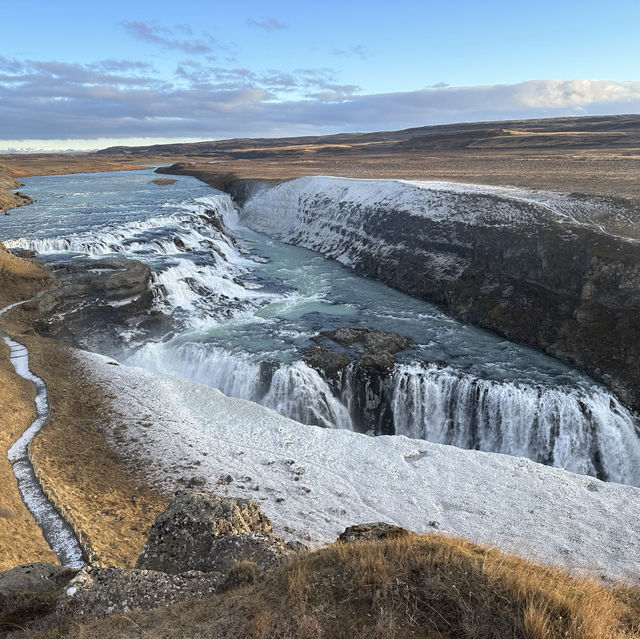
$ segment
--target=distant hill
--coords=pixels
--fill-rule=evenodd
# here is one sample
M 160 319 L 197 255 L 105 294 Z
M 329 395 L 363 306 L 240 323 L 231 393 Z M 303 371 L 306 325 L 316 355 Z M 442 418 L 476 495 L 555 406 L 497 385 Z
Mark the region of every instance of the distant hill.
M 453 151 L 467 148 L 499 151 L 504 150 L 558 148 L 636 148 L 640 146 L 640 115 L 627 115 L 576 117 L 490 122 L 480 122 L 418 127 L 397 131 L 387 131 L 368 133 L 343 133 L 334 135 L 270 138 L 239 138 L 215 141 L 130 147 L 116 146 L 99 151 L 94 155 L 112 155 L 136 157 L 149 156 L 194 157 L 221 160 L 285 157 L 313 154 L 331 154 L 392 153 L 412 151 Z

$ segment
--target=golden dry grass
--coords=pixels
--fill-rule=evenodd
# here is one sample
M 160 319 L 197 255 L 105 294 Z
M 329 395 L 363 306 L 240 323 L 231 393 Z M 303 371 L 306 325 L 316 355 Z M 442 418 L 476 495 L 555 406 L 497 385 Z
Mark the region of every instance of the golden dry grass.
M 31 455 L 37 465 L 54 500 L 96 555 L 96 560 L 106 565 L 126 566 L 135 561 L 145 541 L 150 526 L 166 504 L 166 498 L 147 488 L 108 442 L 101 427 L 109 410 L 102 397 L 102 391 L 88 384 L 77 368 L 69 349 L 57 341 L 38 337 L 30 327 L 37 316 L 37 304 L 28 303 L 8 313 L 2 324 L 12 337 L 29 348 L 31 369 L 48 383 L 52 419 L 31 444 Z M 15 374 L 8 360 L 8 350 L 2 342 L 0 346 L 0 415 L 4 416 L 0 424 L 0 486 L 6 487 L 0 499 L 0 570 L 33 561 L 56 561 L 39 528 L 22 503 L 6 454 L 7 449 L 33 420 L 33 386 Z M 0 307 L 19 300 L 28 299 L 52 283 L 49 274 L 35 263 L 12 256 L 0 245 Z
M 102 389 L 88 383 L 77 368 L 70 349 L 60 342 L 30 334 L 23 334 L 20 339 L 29 348 L 32 370 L 47 381 L 52 414 L 52 419 L 31 444 L 32 458 L 45 480 L 46 488 L 55 504 L 59 504 L 68 520 L 93 552 L 92 560 L 102 565 L 123 567 L 133 565 L 145 542 L 151 525 L 166 506 L 166 497 L 150 489 L 131 468 L 107 439 L 102 425 L 109 417 L 109 408 L 104 399 Z
M 640 203 L 640 183 L 637 179 L 640 169 L 640 155 L 611 149 L 567 150 L 504 150 L 500 151 L 469 149 L 462 151 L 421 150 L 392 153 L 378 153 L 375 148 L 355 154 L 318 153 L 293 157 L 258 158 L 247 160 L 230 160 L 212 164 L 196 164 L 196 169 L 202 179 L 213 182 L 223 176 L 232 175 L 238 178 L 286 179 L 314 175 L 330 175 L 354 178 L 383 179 L 439 180 L 500 186 L 512 186 L 571 193 L 576 192 L 588 194 L 630 198 Z
M 31 261 L 18 258 L 7 252 L 4 246 L 0 242 L 0 308 L 14 302 L 29 298 L 52 282 L 49 273 L 36 263 Z
M 412 535 L 387 541 L 337 545 L 292 560 L 257 583 L 182 604 L 143 613 L 131 613 L 69 626 L 66 636 L 82 639 L 111 639 L 117 637 L 196 637 L 221 639 L 272 638 L 331 639 L 365 637 L 369 639 L 406 639 L 413 637 L 440 639 L 638 639 L 640 630 L 640 588 L 609 589 L 588 580 L 576 579 L 563 573 L 457 539 Z
M 10 169 L 0 163 L 0 210 L 13 208 L 24 204 L 23 200 L 14 194 L 8 192 L 18 187 L 18 184 L 12 175 Z
M 39 527 L 24 506 L 18 491 L 16 481 L 6 455 L 7 450 L 30 424 L 34 418 L 34 389 L 32 384 L 16 375 L 8 360 L 9 352 L 4 342 L 0 342 L 0 430 L 0 485 L 2 489 L 0 496 L 0 570 L 6 570 L 20 564 L 36 561 L 56 561 L 56 557 L 43 537 Z
M 6 455 L 7 450 L 31 423 L 35 417 L 34 403 L 35 391 L 33 385 L 16 374 L 9 360 L 9 348 L 0 340 L 0 485 L 2 489 L 0 496 L 0 570 L 5 570 L 19 564 L 36 561 L 56 561 L 56 558 L 43 537 L 40 528 L 25 507 L 19 494 L 16 481 Z M 28 298 L 47 285 L 49 281 L 47 273 L 37 265 L 10 255 L 0 243 L 0 308 L 13 302 Z

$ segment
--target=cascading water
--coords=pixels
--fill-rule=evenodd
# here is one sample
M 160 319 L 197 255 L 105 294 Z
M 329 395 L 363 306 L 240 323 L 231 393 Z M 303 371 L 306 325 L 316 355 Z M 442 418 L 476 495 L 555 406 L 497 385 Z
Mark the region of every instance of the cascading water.
M 636 419 L 608 392 L 588 378 L 549 357 L 452 320 L 431 305 L 354 275 L 351 271 L 304 248 L 287 245 L 240 226 L 232 200 L 189 178 L 180 177 L 172 192 L 148 186 L 152 173 L 28 178 L 27 189 L 40 201 L 16 213 L 7 223 L 8 247 L 34 249 L 50 260 L 71 259 L 75 255 L 120 255 L 150 264 L 157 308 L 174 317 L 178 331 L 166 340 L 137 344 L 125 363 L 172 374 L 216 387 L 226 394 L 260 402 L 299 422 L 357 430 L 363 403 L 390 416 L 395 433 L 459 446 L 518 455 L 615 481 L 640 485 L 640 443 Z M 400 364 L 379 389 L 361 380 L 349 369 L 339 388 L 301 360 L 300 353 L 319 332 L 346 326 L 366 326 L 409 336 L 414 346 L 400 355 Z M 80 193 L 57 202 L 53 193 Z M 435 361 L 447 363 L 442 368 L 427 363 Z M 73 189 L 73 180 L 81 182 L 83 188 Z
M 563 467 L 574 472 L 599 476 L 617 482 L 640 483 L 640 447 L 634 418 L 614 397 L 596 387 L 589 392 L 579 389 L 558 389 L 501 383 L 457 374 L 453 371 L 413 365 L 400 366 L 395 375 L 392 404 L 396 434 L 462 447 L 528 457 L 543 463 Z
M 333 394 L 329 386 L 319 373 L 300 361 L 285 363 L 274 360 L 263 360 L 259 363 L 248 353 L 234 353 L 220 347 L 205 347 L 197 343 L 187 343 L 169 352 L 162 344 L 148 344 L 128 359 L 128 363 L 183 377 L 217 388 L 229 396 L 255 401 L 271 408 L 282 414 L 302 423 L 319 425 L 324 427 L 353 429 L 348 410 Z

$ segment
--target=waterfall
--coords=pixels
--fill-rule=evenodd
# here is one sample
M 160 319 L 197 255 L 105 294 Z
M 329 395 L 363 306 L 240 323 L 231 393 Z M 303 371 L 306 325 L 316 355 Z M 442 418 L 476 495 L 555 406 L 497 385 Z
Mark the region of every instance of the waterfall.
M 134 349 L 125 362 L 207 384 L 231 396 L 258 402 L 302 423 L 381 434 L 398 434 L 457 446 L 510 454 L 619 482 L 640 485 L 640 441 L 635 418 L 609 393 L 586 378 L 512 345 L 505 349 L 502 340 L 460 325 L 420 301 L 398 298 L 398 293 L 358 280 L 346 285 L 351 274 L 316 264 L 291 247 L 277 246 L 238 225 L 238 212 L 230 196 L 220 193 L 173 203 L 150 200 L 138 209 L 125 204 L 108 202 L 99 214 L 88 216 L 83 205 L 57 235 L 45 230 L 5 241 L 7 247 L 34 250 L 55 259 L 88 256 L 121 255 L 150 265 L 155 309 L 172 317 L 175 330 L 160 341 L 141 344 L 134 333 L 126 342 Z M 529 194 L 475 187 L 398 182 L 304 178 L 259 192 L 245 204 L 240 217 L 256 229 L 290 243 L 305 246 L 345 264 L 365 263 L 364 272 L 378 278 L 381 261 L 391 250 L 399 256 L 398 273 L 407 273 L 407 246 L 412 234 L 403 226 L 410 221 L 468 225 L 521 223 L 540 202 L 529 202 Z M 416 362 L 382 370 L 354 360 L 333 380 L 299 360 L 310 339 L 325 329 L 357 324 L 406 333 L 418 346 L 403 356 Z M 418 255 L 438 277 L 455 278 L 465 264 L 461 254 L 438 251 Z M 403 241 L 396 245 L 392 225 L 401 226 Z M 424 359 L 447 362 L 446 369 L 421 363 Z M 49 207 L 41 221 L 57 219 Z M 334 276 L 341 283 L 334 291 L 330 284 Z M 573 200 L 566 202 L 566 211 L 574 211 Z
M 392 404 L 396 434 L 457 446 L 527 457 L 539 462 L 565 468 L 576 473 L 587 474 L 622 483 L 640 484 L 640 440 L 635 418 L 610 394 L 596 386 L 586 391 L 576 388 L 549 388 L 502 383 L 460 375 L 448 369 L 439 369 L 434 366 L 404 365 L 399 367 L 395 375 Z
M 247 352 L 235 353 L 220 347 L 196 343 L 187 343 L 174 348 L 155 343 L 146 345 L 128 359 L 127 363 L 189 379 L 213 387 L 230 396 L 255 401 L 299 422 L 331 428 L 354 429 L 347 409 L 334 395 L 330 387 L 319 373 L 302 362 L 283 363 L 273 360 L 258 361 Z
M 398 366 L 387 383 L 346 374 L 341 387 L 331 386 L 314 370 L 301 361 L 289 362 L 262 360 L 245 352 L 234 352 L 212 344 L 185 343 L 176 347 L 163 344 L 147 344 L 130 358 L 127 363 L 190 379 L 217 388 L 227 395 L 255 401 L 299 422 L 333 428 L 360 429 L 362 412 L 369 412 L 379 434 L 379 425 L 389 418 L 394 434 L 467 448 L 527 457 L 542 463 L 616 482 L 640 485 L 640 442 L 635 417 L 612 396 L 597 385 L 592 388 L 533 386 L 487 380 L 430 365 L 412 364 Z
M 62 237 L 22 238 L 6 240 L 5 247 L 28 249 L 44 255 L 64 253 L 77 253 L 94 257 L 118 255 L 148 263 L 152 269 L 152 288 L 157 309 L 170 315 L 177 309 L 193 323 L 203 316 L 216 317 L 218 313 L 216 301 L 221 298 L 239 300 L 251 303 L 259 295 L 255 289 L 260 287 L 245 287 L 240 279 L 254 263 L 242 255 L 224 226 L 237 224 L 237 213 L 234 203 L 227 194 L 218 194 L 182 204 L 179 210 L 165 215 L 155 215 L 139 220 L 115 222 Z

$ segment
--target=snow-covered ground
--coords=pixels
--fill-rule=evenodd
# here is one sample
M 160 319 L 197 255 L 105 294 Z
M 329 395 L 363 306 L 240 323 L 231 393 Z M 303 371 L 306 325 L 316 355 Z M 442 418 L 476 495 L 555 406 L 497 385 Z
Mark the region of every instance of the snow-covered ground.
M 604 197 L 583 197 L 538 190 L 447 182 L 347 178 L 327 176 L 312 176 L 289 180 L 273 186 L 265 186 L 257 190 L 245 203 L 241 212 L 241 219 L 251 227 L 281 239 L 305 246 L 322 241 L 328 242 L 341 227 L 357 227 L 371 211 L 381 210 L 405 213 L 435 222 L 453 222 L 476 226 L 489 224 L 494 227 L 537 224 L 544 220 L 591 228 L 604 233 L 608 232 L 603 225 L 603 219 L 610 225 L 627 225 L 631 223 L 624 208 L 620 203 Z M 360 229 L 362 242 L 369 245 L 378 241 L 378 237 L 370 237 Z M 354 222 L 354 206 L 364 213 Z M 377 250 L 388 248 L 388 241 Z
M 640 489 L 593 479 L 511 456 L 459 449 L 404 437 L 370 437 L 348 431 L 305 426 L 254 403 L 227 397 L 215 389 L 184 380 L 118 364 L 100 355 L 78 352 L 77 359 L 88 378 L 102 385 L 114 408 L 110 429 L 124 428 L 126 450 L 144 463 L 153 480 L 170 489 L 180 486 L 179 479 L 204 478 L 207 487 L 221 494 L 254 498 L 272 521 L 277 535 L 317 545 L 333 541 L 347 525 L 383 520 L 420 532 L 439 532 L 459 536 L 583 574 L 640 584 L 640 527 L 636 526 L 640 504 Z

